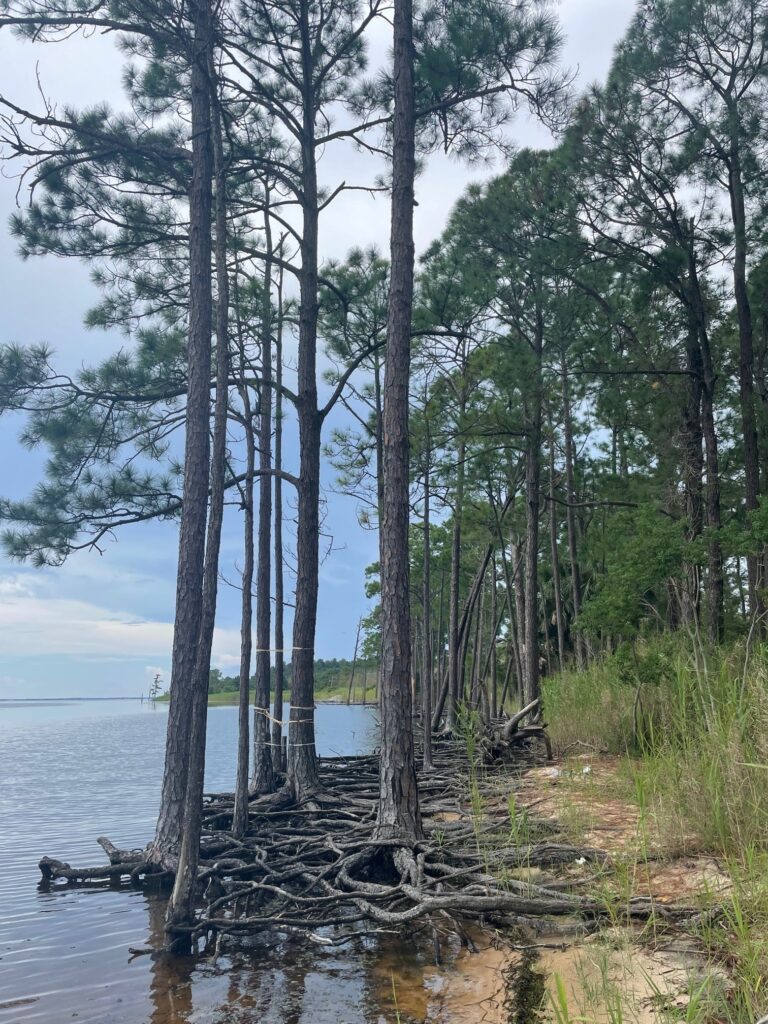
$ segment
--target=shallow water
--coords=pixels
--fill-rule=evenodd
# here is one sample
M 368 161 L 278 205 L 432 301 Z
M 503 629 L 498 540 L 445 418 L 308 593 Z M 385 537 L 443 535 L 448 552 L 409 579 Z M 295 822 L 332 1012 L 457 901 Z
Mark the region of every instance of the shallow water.
M 216 964 L 130 956 L 129 948 L 162 943 L 164 899 L 127 888 L 39 890 L 38 859 L 45 854 L 76 864 L 101 864 L 105 859 L 94 838 L 104 833 L 119 845 L 140 846 L 151 836 L 156 814 L 163 761 L 167 706 L 127 701 L 0 702 L 0 1022 L 55 1024 L 70 1020 L 108 1024 L 169 1024 L 215 1022 L 297 1024 L 391 1020 L 374 963 L 386 958 L 398 969 L 402 948 L 387 952 L 368 943 L 355 949 L 329 951 L 274 939 L 233 960 L 222 956 Z M 376 719 L 370 708 L 320 705 L 317 710 L 318 748 L 327 755 L 370 751 L 376 739 Z M 224 706 L 209 711 L 207 791 L 226 790 L 233 786 L 237 710 Z M 421 960 L 405 950 L 405 960 Z
M 477 1024 L 492 1024 L 508 1018 L 503 1010 L 503 956 L 488 947 L 478 957 L 461 948 L 451 928 L 441 936 L 442 966 L 436 968 L 431 930 L 407 937 L 369 937 L 342 949 L 317 946 L 295 937 L 261 936 L 248 951 L 208 960 L 130 955 L 130 947 L 162 947 L 165 897 L 125 886 L 41 889 L 37 863 L 44 854 L 78 865 L 107 863 L 94 838 L 104 833 L 119 846 L 141 847 L 153 834 L 162 773 L 167 707 L 130 701 L 0 701 L 0 1024 L 262 1024 Z M 373 749 L 379 733 L 374 710 L 359 706 L 319 705 L 316 716 L 318 750 L 324 755 L 364 753 Z M 233 789 L 237 708 L 219 707 L 209 709 L 206 791 Z M 479 944 L 487 947 L 486 937 L 476 936 Z

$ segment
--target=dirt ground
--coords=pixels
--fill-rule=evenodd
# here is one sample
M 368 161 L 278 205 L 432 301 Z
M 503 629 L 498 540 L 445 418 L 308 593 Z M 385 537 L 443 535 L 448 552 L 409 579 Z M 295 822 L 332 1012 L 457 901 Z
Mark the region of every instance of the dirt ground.
M 684 1012 L 689 992 L 699 984 L 708 966 L 693 940 L 615 925 L 569 942 L 558 935 L 536 937 L 534 956 L 480 936 L 476 953 L 464 948 L 452 951 L 441 967 L 426 968 L 419 985 L 405 986 L 396 994 L 400 1024 L 416 1020 L 428 1024 L 566 1024 L 662 1024 Z M 666 843 L 660 827 L 650 814 L 642 815 L 632 794 L 625 767 L 618 758 L 582 756 L 531 769 L 520 777 L 496 778 L 484 790 L 484 809 L 490 821 L 502 822 L 512 806 L 534 826 L 537 820 L 560 826 L 571 842 L 600 849 L 609 855 L 614 864 L 599 882 L 619 911 L 622 898 L 650 897 L 663 905 L 698 907 L 714 893 L 725 892 L 731 883 L 720 865 L 711 857 L 679 852 Z M 595 865 L 577 863 L 564 867 L 564 874 L 587 885 L 595 883 Z M 468 806 L 442 817 L 448 824 L 469 817 Z

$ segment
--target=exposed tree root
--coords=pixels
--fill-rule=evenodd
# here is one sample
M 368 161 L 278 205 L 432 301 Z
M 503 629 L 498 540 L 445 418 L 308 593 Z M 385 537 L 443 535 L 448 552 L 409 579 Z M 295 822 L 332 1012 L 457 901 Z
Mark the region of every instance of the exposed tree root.
M 610 860 L 603 851 L 554 842 L 552 821 L 530 822 L 541 841 L 517 847 L 506 841 L 486 844 L 488 834 L 509 830 L 503 812 L 487 812 L 483 825 L 466 811 L 469 766 L 463 746 L 447 739 L 434 744 L 434 770 L 420 780 L 421 803 L 427 837 L 414 845 L 375 837 L 378 790 L 377 756 L 324 758 L 319 766 L 323 790 L 314 796 L 311 806 L 288 805 L 287 790 L 251 800 L 248 833 L 239 839 L 230 832 L 235 801 L 229 793 L 205 798 L 199 881 L 202 898 L 195 922 L 189 928 L 195 939 L 246 935 L 263 931 L 300 932 L 316 942 L 336 945 L 363 935 L 401 929 L 425 918 L 478 919 L 531 931 L 531 922 L 543 918 L 566 918 L 588 923 L 606 913 L 605 904 L 580 895 L 562 877 L 539 885 L 513 876 L 514 869 L 535 867 L 548 868 L 586 861 L 605 867 Z M 146 851 L 123 851 L 102 837 L 99 841 L 111 863 L 94 868 L 76 868 L 45 856 L 39 863 L 45 883 L 100 884 L 127 879 L 133 884 L 151 884 L 171 877 L 166 864 L 153 864 Z M 631 917 L 672 916 L 672 910 L 638 900 L 627 907 Z M 515 759 L 521 770 L 540 757 L 518 748 Z M 502 769 L 492 766 L 482 769 L 494 775 Z

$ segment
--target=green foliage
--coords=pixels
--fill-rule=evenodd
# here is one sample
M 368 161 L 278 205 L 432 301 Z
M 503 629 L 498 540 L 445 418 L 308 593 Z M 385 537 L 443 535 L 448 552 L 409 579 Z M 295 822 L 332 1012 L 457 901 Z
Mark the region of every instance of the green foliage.
M 321 696 L 325 693 L 346 691 L 352 671 L 352 660 L 335 659 L 315 659 L 314 667 L 315 692 Z M 373 695 L 377 682 L 378 664 L 375 657 L 365 656 L 358 661 L 356 669 L 356 690 L 362 686 L 363 675 L 367 668 L 368 676 L 369 697 Z M 211 669 L 209 683 L 209 694 L 236 693 L 239 689 L 239 677 L 226 677 L 217 669 Z M 284 667 L 284 682 L 289 694 L 292 676 L 292 665 L 289 661 Z M 272 666 L 272 684 L 275 679 L 275 670 Z M 255 684 L 255 677 L 251 677 L 251 689 Z
M 681 524 L 651 508 L 646 507 L 613 515 L 598 542 L 603 562 L 603 572 L 576 625 L 591 636 L 610 635 L 620 637 L 634 636 L 646 629 L 655 629 L 658 623 L 659 608 L 663 609 L 667 600 L 666 589 L 669 578 L 681 578 L 685 558 L 698 555 L 685 540 Z

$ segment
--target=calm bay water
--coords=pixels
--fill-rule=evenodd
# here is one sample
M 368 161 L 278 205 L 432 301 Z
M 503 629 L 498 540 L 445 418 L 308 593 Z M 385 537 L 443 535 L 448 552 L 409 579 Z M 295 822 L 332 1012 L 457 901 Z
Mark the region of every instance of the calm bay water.
M 94 837 L 105 834 L 119 846 L 140 847 L 150 838 L 155 823 L 163 761 L 167 708 L 130 701 L 63 702 L 0 702 L 0 1024 L 87 1022 L 102 1024 L 352 1024 L 396 1020 L 391 978 L 418 991 L 422 988 L 423 955 L 399 942 L 388 946 L 364 941 L 354 948 L 330 951 L 295 939 L 263 938 L 249 953 L 200 963 L 178 958 L 131 957 L 128 948 L 162 944 L 163 898 L 124 888 L 39 890 L 38 860 L 45 854 L 77 865 L 106 863 Z M 367 752 L 374 746 L 378 728 L 371 708 L 325 705 L 317 708 L 318 749 L 325 754 Z M 209 713 L 206 791 L 233 789 L 237 709 L 212 708 Z

